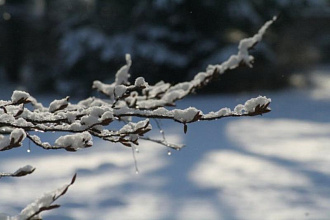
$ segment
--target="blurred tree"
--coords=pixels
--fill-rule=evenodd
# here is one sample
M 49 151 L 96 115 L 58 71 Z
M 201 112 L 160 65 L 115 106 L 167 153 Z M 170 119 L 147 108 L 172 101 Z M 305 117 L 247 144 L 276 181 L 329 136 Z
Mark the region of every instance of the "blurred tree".
M 3 43 L 1 44 L 3 65 L 6 72 L 7 76 L 10 81 L 18 81 L 21 68 L 23 64 L 26 51 L 26 46 L 25 42 L 26 38 L 26 32 L 27 26 L 24 18 L 26 15 L 24 10 L 27 6 L 25 1 L 21 0 L 13 0 L 2 9 L 2 13 L 3 37 Z
M 249 1 L 239 0 L 220 1 L 216 0 L 142 0 L 138 1 L 130 0 L 125 1 L 109 0 L 34 0 L 24 1 L 17 0 L 8 2 L 1 7 L 3 17 L 0 29 L 5 30 L 2 39 L 2 62 L 11 79 L 17 81 L 23 65 L 28 71 L 23 71 L 23 76 L 25 83 L 30 84 L 28 79 L 35 79 L 46 89 L 55 89 L 69 95 L 80 94 L 90 82 L 96 79 L 107 81 L 113 79 L 116 68 L 122 64 L 122 58 L 127 52 L 132 55 L 134 62 L 132 69 L 133 80 L 135 76 L 144 76 L 151 84 L 161 79 L 173 83 L 186 80 L 193 73 L 199 69 L 203 69 L 209 64 L 216 63 L 224 60 L 237 49 L 237 42 L 247 36 L 251 36 L 262 23 L 275 15 L 282 15 L 274 28 L 279 37 L 286 30 L 292 18 L 308 8 L 326 4 L 324 0 L 314 1 L 309 0 L 295 1 L 272 0 L 268 1 L 253 0 Z M 276 62 L 278 44 L 274 36 L 270 35 L 268 44 L 262 43 L 255 53 L 256 57 L 264 62 L 258 62 L 253 70 L 260 73 L 258 78 L 262 80 L 265 88 L 280 87 L 286 85 L 286 78 L 281 77 L 284 72 L 292 72 L 291 68 L 284 71 Z M 243 73 L 234 73 L 227 76 L 211 90 L 217 90 L 236 91 L 242 87 L 236 84 L 236 76 Z M 244 70 L 243 76 L 247 80 L 241 84 L 247 85 L 245 89 L 253 89 L 261 85 L 254 79 L 249 77 L 249 71 Z M 10 19 L 6 21 L 5 10 L 12 10 Z M 75 90 L 70 91 L 74 83 Z

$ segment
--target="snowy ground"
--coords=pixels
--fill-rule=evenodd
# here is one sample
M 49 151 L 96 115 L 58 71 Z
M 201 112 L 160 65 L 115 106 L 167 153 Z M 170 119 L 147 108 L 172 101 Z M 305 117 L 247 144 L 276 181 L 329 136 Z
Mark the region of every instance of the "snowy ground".
M 77 180 L 66 195 L 57 202 L 63 206 L 57 210 L 45 212 L 45 219 L 80 219 L 85 220 L 96 219 L 100 220 L 117 219 L 121 220 L 158 219 L 255 220 L 330 219 L 330 122 L 329 111 L 330 107 L 329 94 L 323 90 L 330 89 L 329 85 L 324 85 L 308 91 L 287 90 L 278 92 L 261 92 L 272 99 L 272 112 L 263 116 L 248 118 L 225 119 L 188 125 L 188 133 L 184 135 L 182 124 L 164 121 L 163 125 L 168 140 L 177 143 L 183 143 L 188 146 L 179 152 L 173 152 L 170 157 L 164 147 L 145 142 L 141 143 L 136 154 L 140 174 L 135 174 L 134 162 L 131 149 L 120 146 L 94 140 L 94 147 L 75 153 L 60 151 L 45 151 L 31 145 L 31 153 L 27 153 L 28 142 L 24 143 L 25 147 L 0 153 L 0 166 L 2 172 L 11 172 L 29 163 L 37 168 L 34 174 L 20 178 L 4 178 L 0 180 L 0 213 L 17 214 L 22 208 L 44 192 L 50 191 L 69 182 L 74 173 L 78 174 Z M 244 95 L 218 95 L 203 97 L 192 97 L 179 103 L 181 107 L 196 106 L 205 112 L 225 107 L 232 107 L 260 94 L 242 94 Z M 9 99 L 10 95 L 1 98 Z M 47 138 L 53 138 L 51 133 Z

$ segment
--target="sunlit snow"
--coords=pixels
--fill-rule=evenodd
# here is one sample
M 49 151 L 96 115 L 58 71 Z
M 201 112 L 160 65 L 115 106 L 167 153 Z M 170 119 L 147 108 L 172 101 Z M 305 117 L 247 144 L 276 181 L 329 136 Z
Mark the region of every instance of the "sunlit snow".
M 329 167 L 330 163 L 330 120 L 327 116 L 330 104 L 314 98 L 305 91 L 285 91 L 278 93 L 266 93 L 272 100 L 272 112 L 262 117 L 227 119 L 189 124 L 188 132 L 184 135 L 181 124 L 164 120 L 162 127 L 169 142 L 187 144 L 181 151 L 171 151 L 170 157 L 166 147 L 142 141 L 135 152 L 139 174 L 135 174 L 134 162 L 131 149 L 94 139 L 94 147 L 73 153 L 56 150 L 52 151 L 39 150 L 31 143 L 31 153 L 26 153 L 26 148 L 17 149 L 1 153 L 0 165 L 3 172 L 10 172 L 29 163 L 36 168 L 33 174 L 18 178 L 2 178 L 0 182 L 0 211 L 12 215 L 18 214 L 26 206 L 44 193 L 49 192 L 70 181 L 73 174 L 77 173 L 77 179 L 66 195 L 57 202 L 62 205 L 61 209 L 45 212 L 45 219 L 141 219 L 187 219 L 234 220 L 238 219 L 249 220 L 261 219 L 265 220 L 318 219 L 326 219 L 330 214 L 330 191 L 328 187 L 330 179 Z M 219 105 L 233 108 L 238 103 L 242 103 L 250 97 L 256 97 L 255 93 L 242 96 L 238 95 L 196 97 L 183 100 L 178 107 L 184 109 L 192 105 L 206 112 L 216 109 Z M 52 134 L 46 134 L 46 141 L 50 141 Z M 26 139 L 23 146 L 29 146 Z M 158 132 L 160 139 L 163 134 Z

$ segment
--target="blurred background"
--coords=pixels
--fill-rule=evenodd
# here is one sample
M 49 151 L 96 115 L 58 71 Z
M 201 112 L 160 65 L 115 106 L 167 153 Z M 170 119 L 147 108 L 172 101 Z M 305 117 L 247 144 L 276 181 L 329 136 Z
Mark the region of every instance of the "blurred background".
M 0 75 L 2 84 L 10 82 L 32 93 L 49 92 L 56 92 L 62 95 L 90 96 L 92 81 L 96 79 L 111 83 L 116 72 L 125 62 L 125 53 L 131 53 L 133 62 L 131 80 L 139 76 L 144 76 L 149 83 L 154 83 L 160 80 L 173 83 L 189 80 L 200 71 L 204 71 L 208 64 L 220 63 L 236 52 L 239 40 L 252 35 L 268 20 L 275 16 L 279 16 L 278 20 L 270 29 L 262 42 L 252 52 L 256 59 L 254 69 L 241 68 L 223 76 L 219 81 L 200 92 L 238 92 L 265 89 L 278 89 L 294 85 L 300 87 L 306 86 L 309 82 L 305 74 L 315 67 L 326 68 L 330 60 L 330 0 L 310 0 L 294 1 L 286 0 L 252 1 L 236 0 L 221 1 L 215 0 L 128 0 L 124 1 L 112 0 L 0 0 Z

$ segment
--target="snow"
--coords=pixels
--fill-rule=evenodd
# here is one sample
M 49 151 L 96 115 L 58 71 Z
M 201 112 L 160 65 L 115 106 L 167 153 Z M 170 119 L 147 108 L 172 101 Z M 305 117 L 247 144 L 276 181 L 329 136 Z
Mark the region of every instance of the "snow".
M 32 203 L 28 205 L 23 209 L 19 215 L 11 218 L 9 219 L 14 220 L 24 220 L 34 216 L 32 220 L 36 218 L 41 219 L 40 215 L 33 216 L 36 212 L 37 213 L 44 208 L 47 208 L 51 206 L 54 201 L 64 193 L 65 193 L 67 189 L 70 185 L 67 184 L 51 192 L 47 193 L 44 194 L 44 195 L 37 199 Z
M 99 118 L 92 115 L 85 115 L 87 116 L 83 116 L 80 121 L 82 125 L 87 125 L 85 126 L 90 127 L 92 125 L 99 123 Z
M 233 112 L 229 109 L 231 108 L 224 108 L 220 109 L 220 110 L 216 112 L 212 111 L 204 115 L 203 118 L 208 119 L 212 118 L 221 117 L 225 116 Z M 241 106 L 241 104 L 238 105 Z M 235 109 L 237 108 L 236 106 Z
M 131 133 L 139 129 L 144 128 L 148 126 L 151 130 L 151 125 L 149 123 L 149 119 L 145 119 L 145 120 L 140 121 L 136 123 L 132 122 L 131 122 L 127 124 L 118 131 L 121 133 Z
M 271 102 L 271 99 L 264 96 L 258 96 L 257 98 L 253 98 L 248 100 L 248 101 L 245 102 L 244 109 L 246 111 L 249 113 L 252 112 L 254 112 L 256 107 L 259 106 L 263 106 Z
M 118 85 L 122 84 L 126 84 L 128 81 L 129 76 L 130 78 L 129 70 L 132 64 L 131 58 L 130 54 L 126 54 L 126 60 L 127 64 L 125 65 L 120 69 L 118 71 L 116 74 L 116 82 L 114 82 Z
M 35 168 L 30 165 L 25 165 L 25 166 L 20 168 L 13 173 L 1 173 L 0 171 L 0 178 L 5 177 L 19 177 L 24 176 L 30 174 L 34 172 L 36 168 Z
M 104 113 L 105 109 L 102 107 L 96 106 L 94 106 L 88 109 L 90 111 L 90 115 L 97 117 L 99 117 Z
M 67 120 L 68 118 L 69 123 L 73 123 L 76 119 L 76 115 L 73 113 L 69 112 L 66 114 Z
M 112 85 L 108 85 L 101 82 L 97 80 L 93 82 L 93 88 L 98 89 L 96 90 L 101 91 L 106 94 L 112 94 L 114 89 L 114 86 Z
M 114 119 L 113 113 L 109 111 L 105 112 L 104 112 L 101 117 L 101 121 L 103 121 L 109 119 Z
M 231 110 L 228 108 L 223 108 L 221 109 L 215 113 L 217 116 L 224 116 L 231 113 Z
M 159 108 L 155 110 L 154 111 L 155 114 L 163 115 L 167 114 L 168 110 L 166 108 L 162 107 Z
M 171 86 L 169 83 L 166 83 L 162 81 L 161 81 L 157 83 L 153 86 L 148 87 L 147 91 L 149 91 L 149 95 L 152 97 L 158 96 L 156 95 L 164 92 Z
M 122 97 L 126 91 L 127 89 L 127 87 L 123 85 L 117 85 L 116 87 L 115 85 L 114 93 L 116 97 Z
M 189 108 L 183 110 L 177 109 L 173 110 L 174 119 L 181 122 L 186 123 L 184 122 L 189 122 L 193 121 L 196 116 L 196 115 L 200 114 L 204 114 L 201 111 L 193 107 L 189 107 Z
M 238 53 L 229 57 L 229 59 L 225 61 L 221 64 L 208 66 L 206 72 L 201 72 L 196 75 L 192 81 L 186 82 L 176 84 L 172 86 L 161 82 L 144 90 L 144 96 L 139 96 L 135 99 L 130 98 L 126 100 L 130 105 L 134 104 L 141 109 L 153 109 L 164 106 L 174 105 L 175 101 L 183 98 L 189 94 L 197 88 L 199 88 L 206 84 L 210 79 L 214 77 L 214 74 L 223 74 L 227 70 L 237 68 L 240 64 L 245 64 L 252 68 L 253 56 L 249 55 L 249 51 L 256 44 L 261 40 L 267 29 L 276 19 L 276 16 L 273 19 L 265 23 L 260 29 L 253 37 L 242 39 L 239 44 L 238 49 Z M 250 103 L 245 110 L 249 113 L 253 113 L 253 109 L 257 106 L 251 107 L 252 104 Z M 241 108 L 238 112 L 241 112 L 245 109 Z
M 15 122 L 16 125 L 25 126 L 25 127 L 32 126 L 33 126 L 33 124 L 29 122 L 28 123 L 25 119 L 21 118 L 18 118 Z
M 203 120 L 204 119 L 208 119 L 224 117 L 230 115 L 242 115 L 246 114 L 253 113 L 256 111 L 256 107 L 264 107 L 271 103 L 271 99 L 264 96 L 259 96 L 256 98 L 252 98 L 246 101 L 244 105 L 243 104 L 239 104 L 235 106 L 233 111 L 229 108 L 226 107 L 219 110 L 220 111 L 214 112 L 212 111 L 206 114 L 202 115 Z M 270 110 L 269 106 L 268 108 L 267 106 L 267 110 Z
M 239 50 L 239 56 L 243 56 L 244 57 L 243 60 L 248 64 L 251 62 L 250 58 L 248 55 L 248 49 L 252 47 L 257 42 L 261 41 L 262 37 L 271 24 L 278 18 L 274 17 L 273 18 L 273 19 L 269 21 L 266 22 L 260 29 L 257 34 L 256 33 L 253 37 L 244 39 L 240 41 L 238 48 Z
M 13 176 L 23 173 L 29 173 L 33 172 L 36 168 L 34 168 L 34 167 L 30 165 L 26 165 L 26 166 L 20 168 L 12 174 L 15 175 Z
M 200 83 L 204 81 L 204 80 L 207 76 L 208 75 L 204 72 L 202 72 L 198 73 L 197 75 L 195 75 L 194 79 L 195 81 Z
M 242 39 L 239 44 L 238 48 L 239 50 L 237 55 L 231 55 L 229 59 L 220 65 L 209 65 L 208 68 L 208 72 L 213 72 L 216 67 L 219 70 L 221 75 L 225 70 L 229 69 L 233 69 L 240 65 L 242 61 L 246 65 L 252 68 L 253 56 L 249 55 L 249 49 L 253 47 L 256 43 L 260 42 L 262 38 L 266 31 L 269 27 L 277 18 L 273 16 L 273 19 L 265 23 L 253 37 L 247 38 Z
M 238 114 L 239 115 L 240 115 L 244 112 L 242 111 L 245 110 L 245 106 L 241 104 L 238 105 L 234 108 L 234 112 Z M 255 109 L 252 109 L 252 113 L 253 111 Z
M 24 101 L 29 99 L 30 98 L 30 94 L 26 92 L 22 91 L 15 90 L 12 95 L 11 97 L 11 101 L 14 103 L 24 102 Z
M 23 141 L 21 140 L 24 140 L 26 136 L 26 134 L 24 130 L 20 128 L 16 128 L 11 132 L 10 136 L 10 140 L 15 143 L 19 143 Z
M 182 90 L 177 90 L 166 93 L 162 98 L 165 102 L 170 103 L 172 103 L 176 100 L 181 98 L 184 94 L 184 90 L 180 89 Z
M 129 70 L 132 64 L 131 58 L 130 54 L 126 54 L 126 60 L 127 64 L 123 66 L 117 71 L 116 76 L 115 82 L 111 84 L 106 84 L 101 82 L 97 80 L 93 82 L 93 84 L 92 88 L 96 89 L 101 92 L 107 95 L 113 100 L 114 100 L 123 96 L 127 90 L 129 88 L 125 85 L 129 85 L 128 79 L 130 78 Z
M 15 128 L 17 129 L 12 130 L 10 134 L 10 136 L 6 136 L 0 135 L 0 150 L 3 150 L 7 148 L 7 147 L 11 147 L 9 149 L 11 148 L 20 146 L 23 140 L 25 139 L 26 135 L 25 131 L 24 130 L 20 128 Z
M 69 97 L 67 96 L 68 97 L 59 100 L 55 100 L 50 103 L 49 107 L 49 111 L 53 113 L 54 112 L 61 109 L 62 108 L 68 105 Z
M 0 117 L 0 121 L 6 123 L 10 123 L 15 121 L 15 119 L 12 115 L 6 114 L 1 114 Z
M 329 120 L 327 120 L 329 105 L 314 100 L 300 91 L 297 96 L 293 91 L 280 93 L 268 93 L 276 104 L 273 113 L 265 118 L 241 119 L 229 118 L 221 121 L 191 123 L 189 135 L 182 136 L 182 127 L 170 120 L 160 126 L 161 133 L 158 142 L 164 143 L 166 147 L 158 147 L 151 142 L 142 142 L 138 147 L 134 145 L 127 149 L 122 146 L 118 149 L 110 147 L 108 142 L 97 141 L 97 147 L 92 151 L 77 152 L 74 156 L 57 152 L 51 154 L 35 150 L 35 154 L 26 156 L 18 149 L 12 153 L 12 157 L 3 156 L 0 161 L 0 168 L 21 167 L 21 163 L 28 164 L 32 162 L 41 169 L 37 176 L 24 182 L 23 187 L 18 181 L 2 182 L 0 206 L 17 214 L 17 203 L 24 208 L 26 201 L 47 185 L 52 185 L 76 172 L 82 175 L 81 182 L 76 185 L 76 193 L 68 197 L 62 209 L 53 213 L 65 218 L 84 219 L 96 218 L 101 219 L 198 219 L 204 217 L 208 219 L 292 219 L 307 213 L 315 218 L 324 218 L 328 213 L 330 191 L 327 186 L 329 171 L 329 151 L 326 146 L 329 142 Z M 67 98 L 50 103 L 49 111 L 57 114 L 50 114 L 47 109 L 38 109 L 37 114 L 32 115 L 30 111 L 22 112 L 27 120 L 33 117 L 37 120 L 56 120 L 68 118 L 72 122 L 76 117 L 80 120 L 70 125 L 49 125 L 53 129 L 72 128 L 77 131 L 109 119 L 135 114 L 149 116 L 156 113 L 161 117 L 168 117 L 185 124 L 193 121 L 245 114 L 253 115 L 257 107 L 267 107 L 271 100 L 265 96 L 250 99 L 243 104 L 236 104 L 256 94 L 249 94 L 245 97 L 235 95 L 208 97 L 198 97 L 181 101 L 180 109 L 168 110 L 159 106 L 169 104 L 185 96 L 204 79 L 212 74 L 236 67 L 243 62 L 250 66 L 253 59 L 246 51 L 260 40 L 265 30 L 273 21 L 265 24 L 255 36 L 241 41 L 238 54 L 231 57 L 221 65 L 209 66 L 207 72 L 198 74 L 191 82 L 180 83 L 168 89 L 169 85 L 162 82 L 143 91 L 143 96 L 131 96 L 138 101 L 138 107 L 155 107 L 155 111 L 148 111 L 128 108 L 123 101 L 116 102 L 116 107 L 126 106 L 115 110 L 104 108 L 105 101 L 95 98 L 88 99 L 80 103 L 80 116 L 71 112 L 55 112 L 69 105 Z M 114 99 L 125 94 L 126 90 L 145 83 L 143 79 L 138 79 L 132 87 L 128 83 L 131 60 L 127 54 L 126 63 L 117 73 L 115 83 L 108 85 L 95 80 L 94 87 Z M 113 141 L 125 140 L 134 142 L 143 138 L 143 131 L 152 129 L 149 119 L 127 123 L 119 131 L 105 130 L 100 133 L 105 134 Z M 89 132 L 60 136 L 55 142 L 55 147 L 75 151 L 92 145 L 92 138 Z M 26 135 L 23 130 L 14 129 L 9 136 L 3 137 L 0 146 L 19 145 Z M 38 206 L 50 205 L 50 192 L 26 207 L 20 214 L 35 211 Z M 172 153 L 169 142 L 188 144 L 188 148 L 182 153 Z M 1 119 L 18 123 L 28 123 L 17 119 L 3 110 Z M 200 109 L 207 112 L 219 108 L 219 103 L 223 106 L 236 106 L 233 111 L 227 107 L 204 115 Z M 143 101 L 146 96 L 153 98 L 159 96 L 165 92 L 161 100 Z M 14 97 L 18 103 L 27 100 L 19 94 Z M 55 139 L 53 134 L 45 133 L 43 140 Z M 136 171 L 141 164 L 140 175 L 132 177 L 131 171 Z M 15 112 L 21 106 L 8 106 L 9 112 Z M 36 135 L 30 135 L 34 142 L 42 143 Z M 321 121 L 311 122 L 320 114 L 324 116 Z M 72 110 L 79 105 L 70 105 L 67 110 Z M 15 200 L 15 193 L 19 193 L 20 201 Z M 88 109 L 84 108 L 94 104 L 98 106 Z M 49 143 L 44 141 L 43 146 L 50 147 Z M 92 47 L 100 47 L 97 41 Z M 164 136 L 163 128 L 169 132 Z M 42 128 L 48 128 L 48 122 Z M 54 193 L 61 192 L 62 188 Z
M 142 77 L 137 77 L 139 78 L 136 78 L 134 85 L 137 87 L 143 87 L 149 85 L 144 81 L 146 80 Z
M 92 137 L 89 133 L 90 132 L 82 132 L 84 133 L 79 133 L 75 134 L 62 136 L 58 138 L 55 142 L 55 146 L 62 148 L 69 148 L 73 150 L 77 150 L 83 148 L 93 146 Z
M 35 135 L 30 135 L 30 136 L 34 141 L 35 142 L 41 145 L 46 149 L 50 148 L 49 149 L 52 147 L 48 142 L 42 142 L 39 136 Z
M 166 148 L 152 143 L 140 140 L 138 148 L 140 153 L 136 153 L 137 162 L 140 173 L 136 176 L 131 149 L 94 139 L 94 148 L 88 151 L 78 151 L 73 154 L 62 151 L 51 151 L 39 150 L 33 145 L 31 153 L 27 154 L 25 148 L 0 153 L 2 171 L 10 170 L 30 164 L 37 168 L 36 172 L 26 177 L 11 179 L 5 178 L 1 179 L 1 211 L 13 215 L 18 212 L 42 193 L 56 188 L 69 181 L 73 173 L 78 172 L 77 181 L 63 198 L 59 200 L 60 208 L 45 213 L 45 218 L 80 219 L 134 219 L 138 220 L 155 219 L 216 219 L 236 220 L 275 219 L 280 220 L 303 219 L 308 215 L 310 219 L 327 219 L 329 215 L 330 193 L 328 185 L 330 160 L 329 155 L 330 120 L 328 116 L 330 102 L 314 98 L 313 91 L 297 91 L 288 90 L 279 92 L 260 92 L 272 98 L 272 112 L 264 115 L 250 118 L 230 118 L 214 121 L 193 123 L 189 125 L 189 132 L 184 135 L 180 124 L 163 120 L 162 125 L 167 141 L 173 143 L 183 143 L 187 146 L 180 151 L 172 151 L 169 157 Z M 199 96 L 180 101 L 178 108 L 187 109 L 192 103 L 197 108 L 207 112 L 217 109 L 219 105 L 232 107 L 258 95 L 255 94 L 233 95 Z M 225 108 L 213 114 L 227 114 L 230 110 Z M 45 141 L 50 141 L 52 134 L 45 134 Z M 164 109 L 160 108 L 155 110 L 164 113 Z

